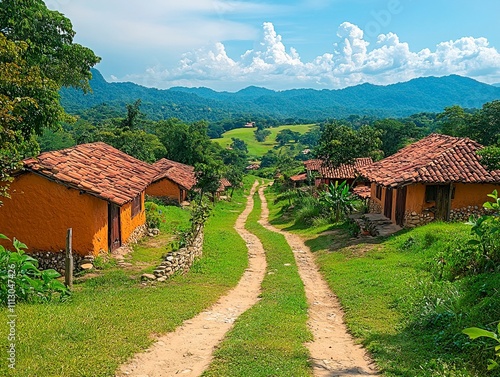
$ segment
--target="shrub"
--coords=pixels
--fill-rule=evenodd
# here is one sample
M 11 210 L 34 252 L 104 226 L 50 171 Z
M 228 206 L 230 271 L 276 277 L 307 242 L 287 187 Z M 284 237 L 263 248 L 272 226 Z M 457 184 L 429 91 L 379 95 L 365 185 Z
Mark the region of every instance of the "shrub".
M 164 215 L 163 215 L 161 210 L 157 204 L 153 202 L 146 202 L 145 204 L 146 216 L 146 225 L 149 229 L 154 228 L 159 228 L 161 223 L 164 218 Z
M 62 283 L 56 279 L 61 276 L 57 271 L 50 269 L 40 271 L 38 268 L 38 261 L 25 253 L 26 245 L 14 239 L 13 244 L 16 251 L 13 252 L 0 245 L 0 299 L 3 304 L 10 305 L 15 302 L 23 301 L 30 302 L 47 302 L 51 301 L 54 295 L 58 296 L 59 300 L 63 301 L 69 297 L 70 293 L 69 289 Z M 0 234 L 0 239 L 9 239 L 5 236 Z

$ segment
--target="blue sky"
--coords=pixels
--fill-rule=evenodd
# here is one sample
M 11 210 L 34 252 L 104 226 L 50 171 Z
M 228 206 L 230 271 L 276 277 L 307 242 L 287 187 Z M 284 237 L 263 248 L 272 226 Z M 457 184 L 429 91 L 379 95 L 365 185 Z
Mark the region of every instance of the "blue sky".
M 164 88 L 175 86 L 204 86 L 219 90 L 235 91 L 250 85 L 256 85 L 278 90 L 297 88 L 335 89 L 367 82 L 382 85 L 409 80 L 416 77 L 458 74 L 489 83 L 500 83 L 500 29 L 498 25 L 499 0 L 297 0 L 293 1 L 267 0 L 238 1 L 234 0 L 46 0 L 47 7 L 58 10 L 70 18 L 77 33 L 75 41 L 93 49 L 103 60 L 97 67 L 108 81 L 131 81 L 151 87 Z

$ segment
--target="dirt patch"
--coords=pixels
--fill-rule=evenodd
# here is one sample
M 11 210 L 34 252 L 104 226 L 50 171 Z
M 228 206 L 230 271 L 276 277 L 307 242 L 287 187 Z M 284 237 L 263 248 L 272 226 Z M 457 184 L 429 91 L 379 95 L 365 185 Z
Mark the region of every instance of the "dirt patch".
M 219 344 L 238 316 L 251 307 L 258 301 L 261 283 L 264 277 L 266 266 L 264 250 L 259 239 L 244 229 L 245 222 L 253 207 L 253 195 L 257 186 L 256 181 L 249 195 L 247 205 L 244 211 L 238 218 L 235 228 L 246 242 L 249 254 L 249 266 L 237 286 L 209 309 L 201 313 L 192 319 L 186 321 L 173 332 L 160 337 L 147 351 L 136 355 L 130 362 L 122 366 L 116 376 L 154 377 L 179 375 L 190 376 L 199 376 L 210 365 L 214 348 Z
M 376 376 L 377 372 L 374 364 L 361 346 L 355 344 L 343 321 L 343 312 L 337 298 L 330 290 L 327 284 L 322 277 L 314 261 L 314 256 L 299 236 L 275 228 L 269 224 L 268 219 L 269 213 L 262 187 L 258 192 L 262 201 L 262 216 L 260 222 L 263 226 L 272 231 L 283 234 L 293 251 L 300 275 L 304 283 L 309 307 L 309 316 L 308 325 L 314 337 L 313 341 L 307 344 L 311 354 L 311 362 L 315 376 L 326 376 L 330 377 L 343 376 Z

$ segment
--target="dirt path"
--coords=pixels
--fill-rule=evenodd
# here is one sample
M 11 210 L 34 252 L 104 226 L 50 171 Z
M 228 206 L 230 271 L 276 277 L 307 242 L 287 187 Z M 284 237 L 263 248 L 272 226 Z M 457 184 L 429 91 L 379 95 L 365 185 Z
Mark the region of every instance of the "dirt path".
M 340 305 L 336 297 L 330 290 L 327 284 L 322 277 L 314 261 L 313 255 L 299 236 L 280 230 L 270 225 L 268 221 L 269 213 L 266 200 L 263 193 L 264 188 L 260 187 L 259 192 L 262 203 L 262 216 L 260 222 L 265 228 L 284 235 L 292 249 L 298 266 L 300 276 L 304 283 L 309 307 L 309 316 L 308 325 L 314 336 L 313 342 L 307 344 L 311 354 L 314 375 L 323 377 L 352 376 L 376 376 L 377 374 L 373 363 L 362 348 L 354 343 L 343 321 L 343 313 Z
M 213 351 L 233 324 L 236 318 L 257 302 L 266 268 L 266 260 L 262 245 L 258 238 L 244 229 L 245 222 L 253 207 L 253 195 L 258 185 L 257 181 L 253 186 L 248 198 L 247 206 L 242 214 L 238 217 L 235 228 L 246 242 L 249 253 L 249 266 L 243 275 L 238 285 L 209 309 L 190 320 L 186 321 L 174 331 L 161 337 L 145 352 L 138 354 L 127 364 L 121 367 L 116 376 L 156 377 L 187 376 L 200 376 L 210 363 Z

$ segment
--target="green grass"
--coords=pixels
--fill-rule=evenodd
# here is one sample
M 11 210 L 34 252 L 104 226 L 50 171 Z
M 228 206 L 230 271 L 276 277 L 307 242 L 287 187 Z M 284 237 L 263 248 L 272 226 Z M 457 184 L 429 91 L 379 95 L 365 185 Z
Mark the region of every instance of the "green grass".
M 311 340 L 312 336 L 306 326 L 307 316 L 307 304 L 302 281 L 299 276 L 292 252 L 283 236 L 265 229 L 256 222 L 260 217 L 260 209 L 254 209 L 247 222 L 247 229 L 260 238 L 266 252 L 267 264 L 267 274 L 263 280 L 261 299 L 256 305 L 241 315 L 216 352 L 214 360 L 209 369 L 202 375 L 208 377 L 216 376 L 247 377 L 274 376 L 295 377 L 312 375 L 308 360 L 309 354 L 303 343 Z M 260 199 L 256 197 L 255 206 L 260 206 Z
M 470 237 L 470 227 L 464 224 L 435 223 L 397 234 L 387 239 L 373 239 L 368 243 L 354 244 L 342 234 L 342 226 L 335 227 L 333 234 L 320 235 L 324 228 L 308 228 L 294 227 L 290 219 L 279 219 L 279 208 L 270 201 L 271 215 L 277 226 L 288 229 L 305 237 L 307 244 L 315 254 L 322 273 L 332 290 L 338 297 L 345 312 L 345 321 L 350 331 L 371 353 L 385 376 L 499 376 L 500 374 L 486 374 L 486 359 L 493 356 L 490 343 L 477 341 L 471 342 L 460 330 L 470 326 L 488 327 L 492 331 L 500 319 L 500 273 L 490 273 L 449 281 L 441 278 L 442 268 L 440 260 L 444 250 L 465 244 Z
M 223 134 L 223 137 L 218 139 L 213 139 L 213 141 L 218 143 L 223 147 L 229 146 L 232 142 L 231 138 L 238 138 L 243 140 L 247 144 L 250 157 L 261 157 L 268 151 L 278 144 L 275 141 L 276 136 L 281 130 L 288 129 L 296 132 L 305 133 L 311 129 L 314 125 L 310 125 L 286 125 L 268 129 L 271 131 L 271 135 L 262 143 L 256 142 L 254 135 L 255 128 L 240 128 L 229 131 Z
M 127 269 L 110 268 L 97 277 L 75 284 L 73 296 L 69 302 L 58 304 L 37 305 L 17 304 L 16 309 L 17 320 L 16 327 L 16 368 L 10 375 L 5 360 L 0 365 L 0 375 L 30 376 L 64 376 L 71 377 L 86 376 L 90 377 L 113 376 L 117 368 L 135 353 L 146 349 L 153 341 L 152 336 L 172 331 L 185 320 L 192 317 L 215 302 L 220 296 L 236 285 L 248 263 L 245 243 L 233 228 L 235 219 L 245 206 L 243 192 L 237 192 L 230 203 L 220 202 L 206 226 L 203 258 L 196 262 L 190 272 L 184 275 L 177 275 L 167 282 L 145 285 L 140 283 L 136 272 L 130 274 Z M 0 338 L 5 348 L 7 341 L 7 309 L 1 309 L 1 316 L 5 323 L 0 326 Z M 139 261 L 146 257 L 131 257 Z M 170 221 L 179 221 L 177 217 Z

